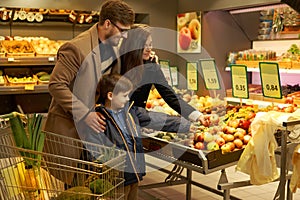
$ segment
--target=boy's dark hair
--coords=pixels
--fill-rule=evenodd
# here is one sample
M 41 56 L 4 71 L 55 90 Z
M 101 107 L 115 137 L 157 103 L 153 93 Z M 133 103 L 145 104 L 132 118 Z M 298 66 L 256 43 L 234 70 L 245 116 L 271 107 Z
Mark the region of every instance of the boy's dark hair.
M 125 92 L 129 91 L 133 89 L 133 85 L 132 85 L 131 81 L 124 76 L 122 76 L 119 74 L 107 74 L 103 75 L 99 82 L 100 92 L 99 103 L 100 103 L 104 104 L 106 99 L 107 99 L 107 95 L 109 92 L 113 92 L 113 94 L 117 94 L 120 92 Z
M 135 19 L 135 15 L 134 11 L 126 2 L 119 0 L 109 0 L 105 2 L 104 3 L 101 7 L 100 13 L 99 20 L 100 25 L 103 25 L 105 20 L 109 19 L 111 21 L 114 23 L 120 22 L 122 25 L 131 25 L 133 24 Z

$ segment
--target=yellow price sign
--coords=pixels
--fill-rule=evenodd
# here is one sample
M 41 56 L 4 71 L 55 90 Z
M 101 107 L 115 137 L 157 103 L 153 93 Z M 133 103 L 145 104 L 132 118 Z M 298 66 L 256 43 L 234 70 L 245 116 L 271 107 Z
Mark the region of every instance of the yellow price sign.
M 260 62 L 259 65 L 261 81 L 263 96 L 271 98 L 275 98 L 280 99 L 282 98 L 282 94 L 281 87 L 279 71 L 278 63 L 268 62 Z
M 200 66 L 201 71 L 202 69 L 203 78 L 205 83 L 206 89 L 211 90 L 216 90 L 220 89 L 220 86 L 218 74 L 216 68 L 214 59 L 201 59 L 199 60 Z
M 36 85 L 32 84 L 25 84 L 25 90 L 32 90 L 30 91 L 34 90 L 34 86 Z
M 168 84 L 172 86 L 172 79 L 170 69 L 170 65 L 168 60 L 159 60 L 159 63 L 161 67 L 161 69 L 168 83 Z
M 198 90 L 198 77 L 197 79 L 198 75 L 197 64 L 196 62 L 188 62 L 187 65 L 187 88 L 190 90 L 196 90 L 194 91 Z
M 231 65 L 231 70 L 232 88 L 232 93 L 233 97 L 248 99 L 249 97 L 248 82 L 247 71 L 247 67 L 243 65 Z

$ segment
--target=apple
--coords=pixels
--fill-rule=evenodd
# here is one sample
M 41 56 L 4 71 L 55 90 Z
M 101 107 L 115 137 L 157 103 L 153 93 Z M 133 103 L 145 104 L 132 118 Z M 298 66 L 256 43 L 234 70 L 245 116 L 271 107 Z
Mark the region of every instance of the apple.
M 191 20 L 188 27 L 191 33 L 191 36 L 193 40 L 198 40 L 200 38 L 201 26 L 199 20 L 196 18 L 195 18 Z
M 241 149 L 243 146 L 243 141 L 240 139 L 238 138 L 234 140 L 233 143 L 234 143 L 236 148 Z
M 283 110 L 285 111 L 283 112 L 290 113 L 294 112 L 294 107 L 292 106 L 287 106 L 289 107 L 285 107 Z
M 241 119 L 232 119 L 228 121 L 228 125 L 231 127 L 236 128 L 239 126 L 240 120 Z
M 183 27 L 186 27 L 188 21 L 187 20 L 185 17 L 178 17 L 177 20 L 177 27 L 178 29 L 176 30 L 180 31 Z
M 256 113 L 251 111 L 249 112 L 248 113 L 246 118 L 248 119 L 252 119 L 255 118 L 256 114 Z
M 220 147 L 224 145 L 225 143 L 225 139 L 221 137 L 218 137 L 216 140 L 216 142 L 219 146 Z
M 251 139 L 252 137 L 249 135 L 245 135 L 243 141 L 243 142 L 245 145 L 248 144 L 248 143 Z
M 239 127 L 245 130 L 248 130 L 250 126 L 251 122 L 249 119 L 241 119 L 239 125 Z
M 243 132 L 239 131 L 238 131 L 234 133 L 234 138 L 236 139 L 237 138 L 241 140 L 243 140 L 245 135 Z
M 203 132 L 196 132 L 194 135 L 194 141 L 197 142 L 203 142 L 204 140 L 204 136 Z
M 206 146 L 207 148 L 207 150 L 212 151 L 218 150 L 219 149 L 219 145 L 214 141 L 209 142 Z
M 204 142 L 208 143 L 214 140 L 214 136 L 210 133 L 206 131 L 205 133 L 204 131 Z
M 186 27 L 182 27 L 180 30 L 179 35 L 179 44 L 181 48 L 181 49 L 186 50 L 189 48 L 192 38 L 191 37 L 191 33 L 190 29 Z
M 194 148 L 198 149 L 199 150 L 205 149 L 205 146 L 203 142 L 197 142 L 196 144 L 195 142 Z
M 209 117 L 210 125 L 217 125 L 219 122 L 219 118 L 218 114 L 211 114 Z
M 225 139 L 226 144 L 228 142 L 232 142 L 234 139 L 234 135 L 230 134 L 226 134 L 224 139 Z
M 232 151 L 233 149 L 234 151 L 235 146 L 233 142 L 229 142 L 225 144 L 221 147 L 222 153 L 227 153 Z
M 224 133 L 229 134 L 234 134 L 236 132 L 236 128 L 229 126 L 227 126 L 227 127 L 223 129 Z
M 177 14 L 177 16 L 178 18 L 185 17 L 185 13 L 179 13 L 181 14 Z
M 146 108 L 148 108 L 149 109 L 153 107 L 153 106 L 152 102 L 148 101 L 146 103 Z

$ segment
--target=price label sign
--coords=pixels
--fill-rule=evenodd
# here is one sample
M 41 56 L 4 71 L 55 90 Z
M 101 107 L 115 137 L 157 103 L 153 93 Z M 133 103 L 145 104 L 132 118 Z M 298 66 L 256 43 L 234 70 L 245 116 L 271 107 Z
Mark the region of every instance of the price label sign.
M 216 67 L 214 59 L 201 59 L 200 61 L 199 59 L 200 68 L 202 72 L 204 81 L 205 83 L 206 89 L 211 90 L 218 90 L 221 88 L 220 86 L 218 74 L 216 68 Z
M 172 81 L 172 85 L 174 86 L 178 86 L 178 68 L 175 66 L 174 66 L 170 67 Z
M 247 67 L 243 65 L 231 65 L 230 68 L 232 83 L 232 96 L 234 97 L 248 99 L 249 97 L 248 82 L 247 71 Z
M 281 85 L 279 71 L 278 63 L 268 62 L 260 62 L 259 65 L 260 74 L 263 96 L 271 98 L 274 98 L 281 99 L 282 97 Z
M 198 77 L 197 62 L 187 62 L 187 89 L 196 91 L 197 89 L 198 91 Z
M 170 69 L 170 65 L 168 60 L 159 60 L 159 63 L 161 67 L 161 69 L 168 83 L 168 84 L 172 86 L 172 79 Z
M 34 84 L 25 84 L 24 89 L 27 90 L 33 91 L 35 86 Z

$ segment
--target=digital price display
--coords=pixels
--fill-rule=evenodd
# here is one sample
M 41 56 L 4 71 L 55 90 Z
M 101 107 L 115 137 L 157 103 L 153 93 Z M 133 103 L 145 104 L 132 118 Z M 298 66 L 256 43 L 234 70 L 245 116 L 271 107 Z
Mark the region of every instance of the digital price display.
M 281 99 L 282 97 L 281 85 L 279 71 L 278 63 L 272 62 L 260 62 L 259 65 L 260 75 L 262 88 L 263 96 L 271 98 L 274 98 Z

